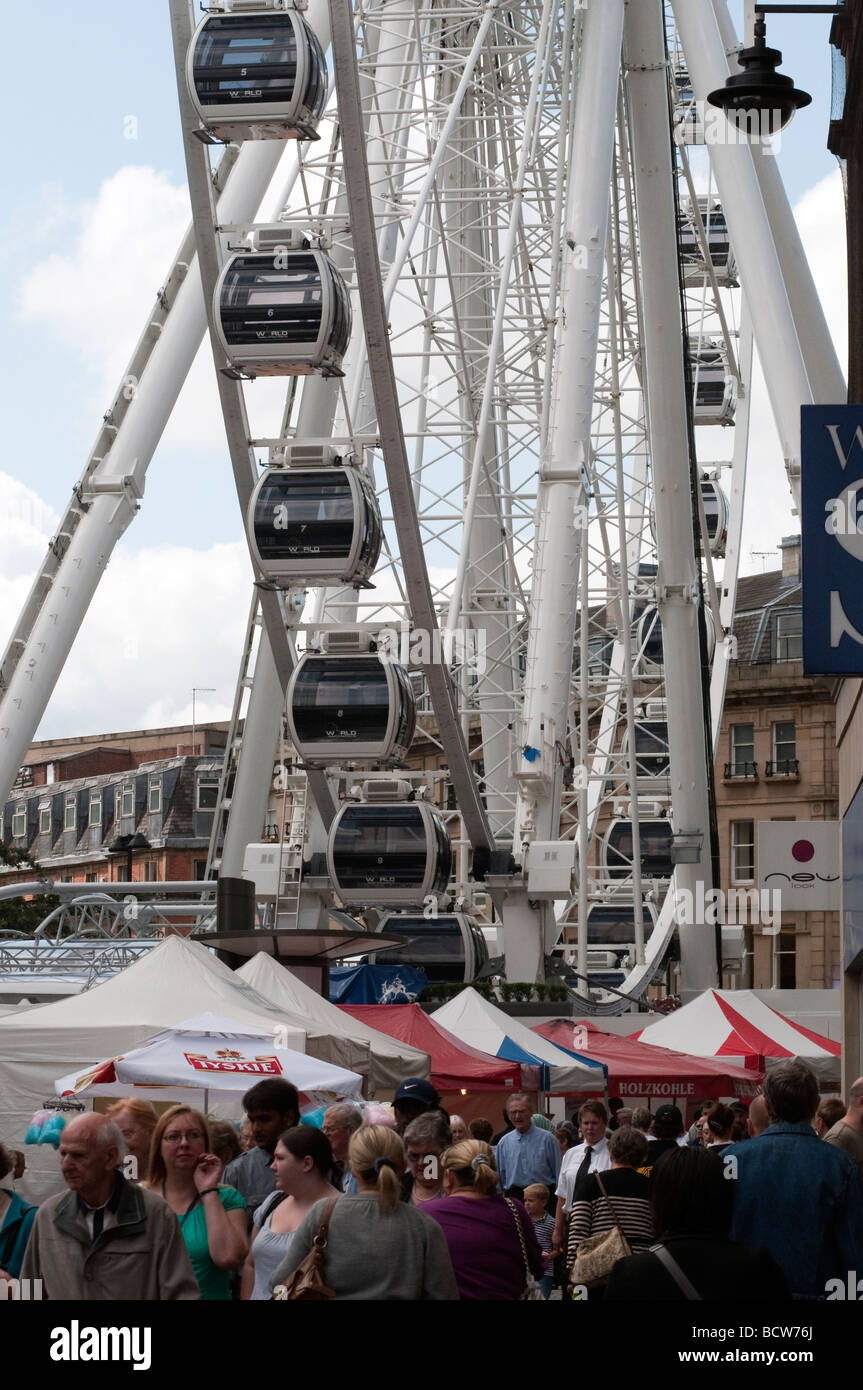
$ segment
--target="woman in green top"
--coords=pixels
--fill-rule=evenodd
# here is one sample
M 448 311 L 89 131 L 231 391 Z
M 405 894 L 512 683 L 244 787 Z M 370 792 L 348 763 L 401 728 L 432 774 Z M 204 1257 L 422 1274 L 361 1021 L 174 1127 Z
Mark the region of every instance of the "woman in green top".
M 231 1272 L 243 1263 L 248 1252 L 244 1198 L 232 1187 L 219 1185 L 224 1164 L 212 1152 L 209 1124 L 205 1116 L 185 1105 L 175 1105 L 161 1116 L 154 1131 L 150 1157 L 148 1186 L 161 1194 L 178 1217 L 187 1249 L 198 1283 L 202 1300 L 229 1300 L 231 1296 Z

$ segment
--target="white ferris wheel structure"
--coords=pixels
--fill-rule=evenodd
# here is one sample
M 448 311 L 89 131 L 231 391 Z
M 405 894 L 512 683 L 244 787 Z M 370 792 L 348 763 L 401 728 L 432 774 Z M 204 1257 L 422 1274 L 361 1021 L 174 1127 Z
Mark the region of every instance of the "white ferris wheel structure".
M 799 502 L 799 406 L 845 398 L 842 375 L 771 148 L 718 126 L 705 96 L 725 83 L 741 45 L 723 0 L 229 0 L 196 17 L 188 0 L 170 0 L 177 82 L 193 216 L 4 655 L 0 676 L 0 784 L 10 789 L 114 546 L 136 514 L 148 465 L 202 339 L 209 332 L 238 501 L 256 575 L 208 870 L 239 878 L 264 824 L 275 762 L 291 752 L 284 788 L 291 830 L 279 852 L 275 915 L 285 925 L 321 921 L 332 909 L 361 915 L 494 905 L 509 980 L 542 980 L 550 955 L 563 947 L 571 986 L 585 1009 L 618 1012 L 643 995 L 677 937 L 684 997 L 718 983 L 729 936 L 676 913 L 680 892 L 712 887 L 719 873 L 711 777 L 728 667 L 744 504 L 753 349 L 760 358 L 793 499 Z M 285 388 L 268 419 L 254 399 L 264 376 Z M 412 735 L 437 754 L 432 771 L 410 762 Z

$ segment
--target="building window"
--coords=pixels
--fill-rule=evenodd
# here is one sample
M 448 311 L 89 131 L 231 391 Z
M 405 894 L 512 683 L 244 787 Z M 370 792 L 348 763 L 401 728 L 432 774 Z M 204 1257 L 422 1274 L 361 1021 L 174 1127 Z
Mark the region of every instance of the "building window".
M 731 770 L 733 776 L 744 776 L 751 772 L 754 762 L 754 725 L 750 724 L 731 725 Z
M 777 987 L 781 989 L 793 989 L 797 987 L 796 970 L 796 932 L 793 924 L 790 924 L 778 934 L 777 967 L 775 978 Z
M 46 784 L 53 784 L 56 780 L 56 766 L 54 762 L 48 762 L 46 765 Z
M 197 783 L 197 803 L 196 810 L 201 811 L 214 811 L 217 806 L 219 779 L 211 778 L 207 779 L 202 778 Z
M 142 870 L 142 881 L 149 882 L 155 882 L 159 880 L 158 863 L 154 858 L 143 861 Z
M 783 721 L 774 723 L 772 727 L 773 739 L 773 755 L 774 761 L 780 763 L 784 761 L 796 759 L 796 731 L 794 721 Z
M 206 878 L 207 859 L 196 859 L 194 862 L 194 879 L 197 881 L 204 881 Z
M 76 798 L 74 794 L 66 797 L 64 807 L 64 831 L 74 831 L 76 828 Z
M 736 882 L 753 882 L 755 877 L 755 850 L 754 821 L 736 821 L 731 823 L 731 881 Z
M 775 617 L 775 658 L 776 662 L 802 659 L 802 612 L 778 612 Z
M 116 814 L 117 818 L 131 818 L 134 814 L 134 790 L 132 786 L 125 786 L 116 790 Z
M 153 774 L 149 776 L 148 791 L 148 812 L 152 814 L 160 813 L 162 809 L 162 779 L 161 774 Z
M 89 797 L 89 809 L 88 822 L 90 827 L 99 827 L 102 823 L 102 799 L 100 791 L 96 790 L 91 790 Z
M 40 807 L 39 814 L 39 834 L 50 834 L 52 829 L 51 816 L 51 808 L 49 804 L 48 806 Z
M 12 816 L 12 838 L 21 838 L 25 837 L 27 828 L 27 819 L 26 808 L 22 806 L 14 810 Z
M 85 874 L 85 883 L 94 883 L 98 881 L 97 872 L 89 872 Z

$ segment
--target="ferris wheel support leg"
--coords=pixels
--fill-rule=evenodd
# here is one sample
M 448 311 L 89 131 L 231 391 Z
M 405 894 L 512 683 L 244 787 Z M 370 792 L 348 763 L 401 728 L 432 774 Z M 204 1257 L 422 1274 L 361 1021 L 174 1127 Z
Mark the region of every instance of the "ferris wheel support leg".
M 713 886 L 708 766 L 710 744 L 702 679 L 699 621 L 701 586 L 693 527 L 691 474 L 678 269 L 673 175 L 668 130 L 662 0 L 643 0 L 627 9 L 625 49 L 639 231 L 647 408 L 650 422 L 658 557 L 657 596 L 665 651 L 673 657 L 665 665 L 673 823 L 675 830 L 701 834 L 701 863 L 677 865 L 673 886 L 694 893 L 697 882 L 703 883 L 705 892 Z M 715 929 L 690 920 L 680 927 L 682 997 L 689 998 L 718 983 Z
M 189 268 L 135 390 L 110 449 L 83 488 L 81 500 L 87 505 L 28 636 L 21 656 L 0 703 L 0 790 L 10 788 L 33 738 L 116 543 L 135 514 L 135 501 L 143 495 L 147 469 L 201 342 L 207 324 L 197 260 Z M 220 215 L 230 222 L 251 214 L 258 205 L 274 173 L 283 146 L 270 141 L 275 149 L 242 150 L 219 202 Z
M 800 406 L 812 403 L 813 397 L 780 262 L 755 167 L 752 149 L 738 131 L 717 121 L 711 127 L 715 137 L 709 144 L 711 162 L 739 268 L 742 287 L 752 309 L 755 340 L 765 379 L 795 506 L 800 507 Z M 725 48 L 711 0 L 672 0 L 674 15 L 696 98 L 704 104 L 708 92 L 723 85 L 728 73 Z
M 844 401 L 847 393 L 845 379 L 789 200 L 775 158 L 764 149 L 753 149 L 754 166 L 770 225 L 801 347 L 814 401 L 825 404 Z M 733 22 L 728 11 L 726 0 L 712 0 L 728 60 L 739 47 Z
M 537 508 L 536 555 L 526 667 L 524 712 L 520 740 L 524 752 L 516 773 L 519 788 L 514 853 L 520 858 L 524 840 L 558 839 L 562 780 L 559 751 L 565 740 L 570 699 L 581 551 L 585 538 L 585 466 L 589 453 L 615 129 L 624 8 L 622 0 L 609 0 L 589 7 L 585 13 L 581 62 L 576 96 L 568 187 L 557 348 L 547 444 L 541 460 Z M 510 961 L 531 954 L 541 970 L 544 951 L 552 948 L 559 930 L 549 903 L 541 912 L 503 911 L 507 971 L 513 978 Z
M 261 837 L 272 779 L 277 733 L 284 703 L 284 694 L 266 631 L 262 630 L 244 727 L 241 755 L 238 762 L 221 856 L 220 875 L 228 877 L 241 877 L 246 846 Z

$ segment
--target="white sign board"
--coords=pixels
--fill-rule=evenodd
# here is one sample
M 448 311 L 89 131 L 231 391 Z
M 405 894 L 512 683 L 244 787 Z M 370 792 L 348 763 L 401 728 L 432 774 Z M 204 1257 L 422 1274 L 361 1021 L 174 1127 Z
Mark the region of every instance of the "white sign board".
M 840 910 L 840 826 L 838 821 L 760 821 L 758 825 L 758 887 L 769 891 L 778 889 L 781 893 L 781 912 Z

